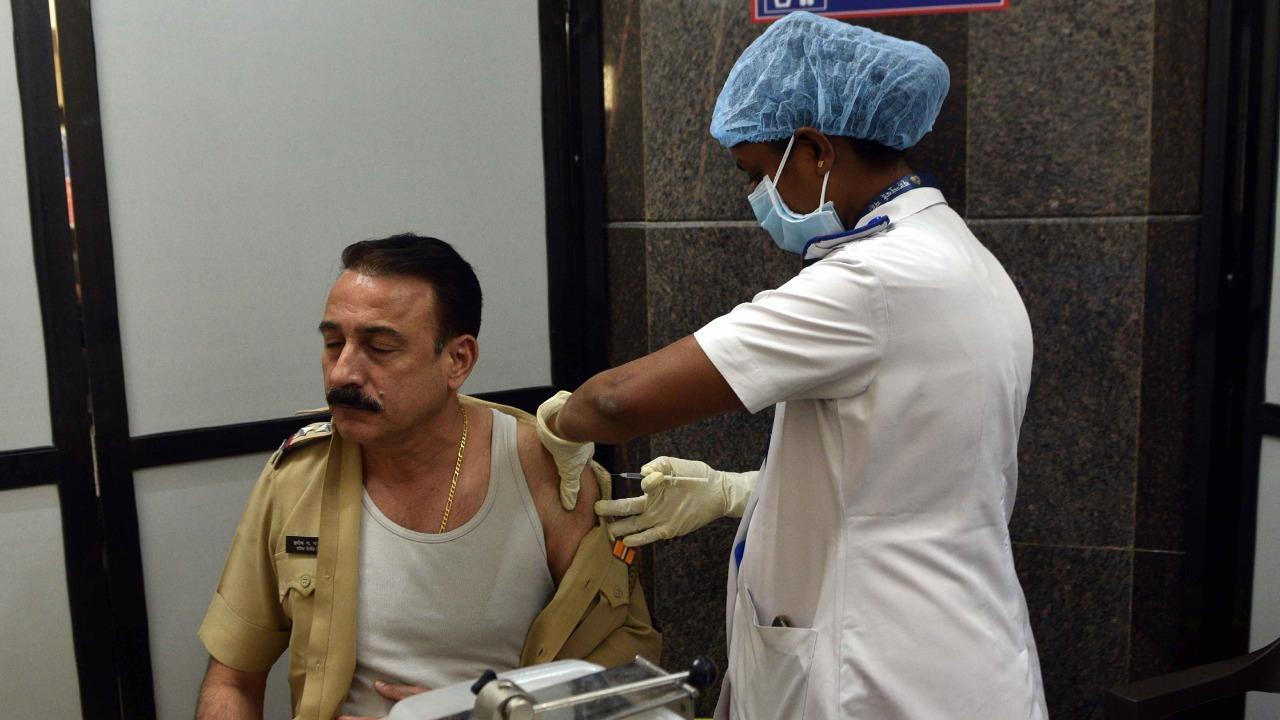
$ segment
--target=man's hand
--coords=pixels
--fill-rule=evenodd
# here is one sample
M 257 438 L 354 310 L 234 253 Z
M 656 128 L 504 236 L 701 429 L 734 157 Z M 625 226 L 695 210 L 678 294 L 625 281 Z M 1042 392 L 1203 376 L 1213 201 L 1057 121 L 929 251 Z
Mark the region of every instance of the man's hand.
M 721 517 L 741 517 L 756 481 L 758 472 L 732 473 L 713 470 L 705 463 L 668 457 L 659 457 L 642 467 L 644 496 L 597 502 L 594 509 L 601 516 L 622 518 L 609 524 L 610 535 L 622 538 L 625 545 L 634 547 L 687 534 Z M 673 480 L 672 477 L 696 478 L 704 481 Z
M 374 689 L 385 698 L 394 702 L 425 692 L 426 688 L 415 685 L 401 685 L 388 683 L 381 681 L 374 681 Z M 341 715 L 335 720 L 381 720 L 365 716 L 358 716 Z
M 555 430 L 556 417 L 572 394 L 565 391 L 560 391 L 539 406 L 537 414 L 537 434 L 542 444 L 553 457 L 560 477 L 560 503 L 565 510 L 572 510 L 576 505 L 581 475 L 594 454 L 594 444 L 590 442 L 583 443 L 570 441 L 559 436 Z

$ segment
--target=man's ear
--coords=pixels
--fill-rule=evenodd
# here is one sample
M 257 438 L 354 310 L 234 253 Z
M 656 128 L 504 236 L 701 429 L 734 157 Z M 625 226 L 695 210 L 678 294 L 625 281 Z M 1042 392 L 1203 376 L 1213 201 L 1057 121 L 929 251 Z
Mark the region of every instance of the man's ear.
M 813 127 L 801 127 L 795 133 L 796 147 L 793 151 L 802 161 L 806 165 L 800 170 L 810 172 L 820 177 L 831 171 L 837 159 L 835 147 L 831 141 L 825 134 Z M 797 155 L 797 150 L 801 150 Z
M 473 370 L 478 359 L 478 340 L 472 335 L 460 335 L 448 341 L 442 351 L 448 360 L 447 379 L 450 389 L 457 390 L 461 387 Z

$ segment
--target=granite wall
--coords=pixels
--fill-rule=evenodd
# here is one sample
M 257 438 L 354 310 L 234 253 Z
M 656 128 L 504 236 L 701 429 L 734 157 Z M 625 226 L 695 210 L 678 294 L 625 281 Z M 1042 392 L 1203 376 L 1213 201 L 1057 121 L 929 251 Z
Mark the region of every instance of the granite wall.
M 1007 12 L 876 19 L 868 26 L 931 46 L 952 69 L 952 90 L 937 125 L 910 158 L 914 167 L 936 173 L 949 200 L 1008 269 L 1029 308 L 1036 344 L 1032 391 L 1020 449 L 1021 481 L 1012 527 L 1016 561 L 1032 616 L 1053 718 L 1099 718 L 1102 693 L 1112 684 L 1173 669 L 1178 659 L 1178 584 L 1185 552 L 1182 529 L 1189 404 L 1206 39 L 1206 0 L 1016 0 Z M 738 53 L 764 29 L 748 21 L 746 0 L 605 0 L 606 179 L 613 363 L 620 363 L 661 347 L 798 271 L 798 260 L 776 251 L 751 217 L 744 178 L 706 129 L 718 90 Z M 667 635 L 666 665 L 682 666 L 695 654 L 710 652 L 723 664 L 725 563 L 735 524 L 723 520 L 702 532 L 652 548 L 645 557 L 653 608 Z M 623 447 L 619 463 L 631 470 L 658 453 L 697 458 L 730 470 L 759 466 L 771 416 L 730 415 Z

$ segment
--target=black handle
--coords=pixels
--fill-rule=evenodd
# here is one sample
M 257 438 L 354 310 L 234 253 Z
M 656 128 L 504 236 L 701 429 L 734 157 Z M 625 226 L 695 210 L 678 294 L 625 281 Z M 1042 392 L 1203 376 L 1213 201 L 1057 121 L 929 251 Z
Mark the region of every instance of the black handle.
M 718 670 L 715 664 L 708 656 L 697 656 L 690 664 L 688 680 L 689 684 L 701 691 L 711 686 L 717 678 Z
M 480 677 L 470 688 L 472 693 L 478 695 L 485 686 L 490 682 L 498 678 L 495 671 L 491 669 L 487 669 Z

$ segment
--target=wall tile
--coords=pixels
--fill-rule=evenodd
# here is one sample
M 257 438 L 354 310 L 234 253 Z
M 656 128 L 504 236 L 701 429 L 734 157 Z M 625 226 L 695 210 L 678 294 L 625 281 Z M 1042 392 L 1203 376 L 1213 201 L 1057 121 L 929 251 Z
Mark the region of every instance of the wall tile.
M 636 472 L 655 455 L 651 450 L 650 437 L 639 438 L 620 446 L 615 446 L 615 456 L 614 460 L 617 472 Z M 628 493 L 627 497 L 641 494 L 638 490 L 633 493 Z M 620 498 L 624 495 L 616 495 Z
M 970 17 L 968 193 L 970 217 L 1025 217 L 1138 214 L 1147 206 L 1152 88 L 1153 0 L 1085 0 L 1069 3 L 1029 0 L 1012 4 L 1008 11 L 975 14 Z
M 644 5 L 645 149 L 647 219 L 658 220 L 749 220 L 753 217 L 745 199 L 749 189 L 726 149 L 708 135 L 708 126 L 717 95 L 736 58 L 766 27 L 749 23 L 747 3 L 725 1 L 686 3 L 665 0 Z M 963 14 L 880 19 L 871 24 L 875 29 L 930 45 L 952 70 L 952 90 L 932 133 L 910 155 L 918 169 L 934 172 L 953 206 L 963 211 L 965 205 L 966 99 L 968 19 Z
M 1185 461 L 1198 225 L 1196 219 L 1092 220 L 1086 216 L 1198 213 L 1203 114 L 1206 2 L 1202 0 L 1086 0 L 1072 4 L 1022 0 L 1005 12 L 875 19 L 868 26 L 930 45 L 952 68 L 952 91 L 934 130 L 911 155 L 915 166 L 937 173 L 953 207 L 975 219 L 974 231 L 1005 264 L 1029 307 L 1036 345 L 1032 392 L 1020 446 L 1020 489 L 1013 521 L 1015 554 L 1037 637 L 1052 718 L 1100 718 L 1103 692 L 1118 682 L 1161 673 L 1176 666 L 1183 554 L 1183 545 Z M 608 219 L 693 222 L 609 228 L 612 359 L 616 364 L 664 346 L 765 289 L 786 282 L 800 267 L 749 222 L 710 226 L 716 221 L 752 221 L 744 183 L 730 156 L 706 132 L 715 98 L 737 54 L 765 28 L 747 20 L 746 3 L 729 0 L 605 0 L 605 61 L 611 70 L 612 104 L 606 118 Z M 697 654 L 709 654 L 724 668 L 723 605 L 726 559 L 737 521 L 721 520 L 693 535 L 648 548 L 642 560 L 652 607 L 667 636 L 663 664 L 679 669 Z M 715 418 L 618 447 L 618 467 L 630 470 L 661 454 L 702 459 L 718 468 L 742 470 L 758 466 L 767 442 L 772 413 Z M 699 714 L 710 715 L 717 690 L 699 702 Z
M 750 23 L 747 3 L 734 0 L 651 0 L 643 4 L 645 140 L 646 218 L 652 220 L 752 219 L 745 176 L 736 169 L 730 153 L 709 135 L 710 118 L 719 91 L 737 57 L 766 27 Z
M 1208 12 L 1206 0 L 1156 0 L 1154 6 L 1154 60 L 1151 139 L 1150 212 L 1156 214 L 1199 213 L 1200 204 L 1207 49 Z
M 721 519 L 687 536 L 653 546 L 645 552 L 653 553 L 655 613 L 664 634 L 663 666 L 673 671 L 686 669 L 693 658 L 702 655 L 710 656 L 720 670 L 721 680 L 727 664 L 724 602 L 726 595 L 728 559 L 738 520 Z M 718 678 L 716 685 L 707 691 L 697 703 L 697 716 L 710 718 L 719 694 L 720 682 Z
M 966 214 L 968 58 L 969 14 L 942 14 L 902 16 L 871 19 L 861 23 L 880 32 L 921 43 L 933 50 L 948 65 L 951 80 L 950 91 L 932 130 L 908 154 L 908 159 L 914 170 L 935 174 L 949 204 L 962 215 Z
M 760 291 L 783 283 L 800 270 L 798 259 L 775 249 L 764 233 L 755 227 L 648 228 L 646 238 L 647 309 L 649 314 L 651 349 L 657 349 L 689 333 Z M 667 635 L 664 663 L 671 668 L 683 668 L 695 655 L 708 654 L 724 669 L 724 593 L 728 554 L 737 521 L 722 520 L 689 536 L 658 545 L 653 551 L 654 607 Z M 742 412 L 709 419 L 648 438 L 650 456 L 666 455 L 701 460 L 718 469 L 744 471 L 758 468 L 767 449 L 772 410 L 752 415 Z M 711 715 L 719 688 L 699 701 L 699 714 Z
M 1127 680 L 1129 603 L 1133 554 L 1126 551 L 1058 547 L 1014 545 L 1015 562 L 1026 598 L 1041 665 L 1049 716 L 1061 720 L 1102 719 L 1102 700 L 1106 689 Z
M 605 161 L 606 219 L 611 220 L 639 220 L 644 218 L 644 197 L 645 181 L 643 124 L 644 120 L 642 50 L 643 36 L 640 31 L 641 9 L 639 0 L 605 0 L 602 4 L 602 18 L 605 119 Z
M 650 228 L 647 238 L 648 288 L 647 303 L 650 315 L 650 344 L 655 350 L 693 332 L 709 321 L 727 312 L 740 303 L 749 301 L 757 292 L 779 286 L 800 271 L 801 263 L 797 256 L 778 250 L 764 231 L 754 225 L 737 227 L 713 227 L 703 226 Z
M 1035 345 L 1031 391 L 1019 445 L 1019 490 L 1012 522 L 1013 538 L 1025 542 L 1071 545 L 1132 546 L 1133 506 L 1136 465 L 1141 348 L 1144 224 L 1086 221 L 1040 222 L 972 222 L 974 231 L 1006 267 L 1022 295 L 1031 319 Z
M 649 343 L 647 295 L 646 232 L 643 228 L 607 228 L 606 233 L 606 260 L 608 268 L 609 297 L 615 301 L 610 303 L 610 341 L 609 362 L 611 366 L 619 365 L 647 354 L 650 350 Z
M 1191 389 L 1193 381 L 1194 337 L 1199 222 L 1195 220 L 1153 221 L 1148 222 L 1143 332 L 1141 402 L 1135 545 L 1143 549 L 1183 550 L 1187 468 L 1191 420 Z
M 743 411 L 701 421 L 652 437 L 651 447 L 654 454 L 701 460 L 717 469 L 739 472 L 760 469 L 767 450 L 773 415 L 771 407 L 753 415 Z
M 1133 591 L 1131 621 L 1132 628 L 1130 680 L 1140 680 L 1186 667 L 1179 655 L 1179 646 L 1182 639 L 1183 585 L 1186 557 L 1183 553 L 1160 553 L 1137 551 L 1134 555 Z

